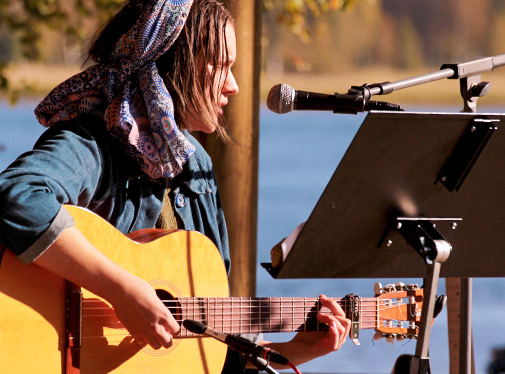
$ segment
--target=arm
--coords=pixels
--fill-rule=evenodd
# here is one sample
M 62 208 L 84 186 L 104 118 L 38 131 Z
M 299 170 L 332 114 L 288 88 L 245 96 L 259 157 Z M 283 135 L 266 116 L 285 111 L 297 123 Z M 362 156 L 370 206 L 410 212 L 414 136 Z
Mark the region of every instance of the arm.
M 179 332 L 179 325 L 157 296 L 153 288 L 144 281 L 134 276 L 107 258 L 86 239 L 76 227 L 72 226 L 64 230 L 53 244 L 33 262 L 44 268 L 87 289 L 111 303 L 118 317 L 138 344 L 142 345 L 147 343 L 157 350 L 162 347 L 169 347 L 172 343 L 172 336 Z
M 87 205 L 95 199 L 100 200 L 114 189 L 119 168 L 112 158 L 115 150 L 105 141 L 106 134 L 98 124 L 90 123 L 88 127 L 73 123 L 51 128 L 41 137 L 33 151 L 24 154 L 0 175 L 0 240 L 26 263 L 33 262 L 78 285 L 86 288 L 109 302 L 115 308 L 116 314 L 138 343 L 149 343 L 155 348 L 169 345 L 173 334 L 177 333 L 179 329 L 173 318 L 148 284 L 129 273 L 108 259 L 97 249 L 74 227 L 72 218 L 61 208 L 62 204 Z

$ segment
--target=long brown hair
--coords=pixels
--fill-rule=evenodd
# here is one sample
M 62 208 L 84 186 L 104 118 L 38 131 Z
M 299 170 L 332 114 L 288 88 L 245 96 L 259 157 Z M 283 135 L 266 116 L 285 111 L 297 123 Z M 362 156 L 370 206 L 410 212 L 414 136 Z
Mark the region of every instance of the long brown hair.
M 177 39 L 167 52 L 156 61 L 157 68 L 165 83 L 174 101 L 175 118 L 180 128 L 188 128 L 185 124 L 192 109 L 206 124 L 216 127 L 216 131 L 223 141 L 229 142 L 230 138 L 223 118 L 219 114 L 219 99 L 212 88 L 219 82 L 224 82 L 229 60 L 225 30 L 228 23 L 233 24 L 234 20 L 229 11 L 218 0 L 194 0 L 184 27 Z M 89 58 L 98 63 L 106 64 L 110 62 L 110 53 L 118 39 L 133 26 L 149 1 L 141 0 L 128 0 L 103 28 L 95 38 L 88 52 Z M 206 73 L 207 65 L 216 67 L 223 66 L 223 69 L 213 69 L 210 75 Z M 210 98 L 205 94 L 210 91 Z

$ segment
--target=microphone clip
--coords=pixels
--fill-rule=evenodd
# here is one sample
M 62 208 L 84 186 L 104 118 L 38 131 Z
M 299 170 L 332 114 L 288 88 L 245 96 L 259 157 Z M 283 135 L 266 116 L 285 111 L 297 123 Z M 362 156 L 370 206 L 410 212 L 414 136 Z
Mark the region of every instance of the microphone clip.
M 379 88 L 380 90 L 380 95 L 385 94 L 392 92 L 392 89 L 389 88 L 390 82 L 383 82 L 385 83 L 368 84 L 364 84 L 360 86 L 352 86 L 348 91 L 348 95 L 353 95 L 360 99 L 363 104 L 363 111 L 375 110 L 384 111 L 403 111 L 403 107 L 402 109 L 401 106 L 388 102 L 380 101 L 373 101 L 369 99 L 372 97 L 372 89 Z
M 266 347 L 257 344 L 243 337 L 214 330 L 200 322 L 187 319 L 183 321 L 183 325 L 187 330 L 197 334 L 205 334 L 214 338 L 228 345 L 230 348 L 252 357 L 261 357 L 266 360 L 267 364 L 271 362 L 277 363 L 283 365 L 289 365 L 289 360 L 278 352 Z

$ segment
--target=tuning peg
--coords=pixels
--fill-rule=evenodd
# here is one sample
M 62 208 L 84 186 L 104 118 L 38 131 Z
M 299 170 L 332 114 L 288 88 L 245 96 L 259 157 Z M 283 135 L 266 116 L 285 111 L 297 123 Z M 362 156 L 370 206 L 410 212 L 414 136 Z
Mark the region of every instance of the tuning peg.
M 415 290 L 419 289 L 419 286 L 416 284 L 410 284 L 406 286 L 408 290 Z
M 396 290 L 398 291 L 402 291 L 406 289 L 406 285 L 405 284 L 401 282 L 397 282 L 395 286 L 396 286 Z
M 387 292 L 395 292 L 396 290 L 396 289 L 394 284 L 388 284 L 384 287 L 384 291 Z
M 373 339 L 374 340 L 379 340 L 383 338 L 384 336 L 384 334 L 382 332 L 378 331 L 374 334 Z
M 391 344 L 393 344 L 395 340 L 395 335 L 397 334 L 385 334 L 386 339 L 386 343 L 387 342 Z
M 400 342 L 404 340 L 406 338 L 406 334 L 397 334 L 396 339 L 396 340 Z
M 383 288 L 381 283 L 377 282 L 374 285 L 374 291 L 375 295 L 379 295 L 383 292 Z

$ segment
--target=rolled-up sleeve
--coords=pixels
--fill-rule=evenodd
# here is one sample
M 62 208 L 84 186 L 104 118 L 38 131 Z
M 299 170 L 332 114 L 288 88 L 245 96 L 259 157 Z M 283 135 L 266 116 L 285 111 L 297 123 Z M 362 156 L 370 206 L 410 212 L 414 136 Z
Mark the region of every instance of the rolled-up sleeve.
M 68 204 L 86 206 L 92 198 L 101 178 L 103 167 L 103 156 L 95 135 L 82 126 L 64 124 L 55 126 L 44 133 L 36 144 L 33 150 L 22 155 L 4 171 L 0 175 L 0 242 L 15 253 L 26 264 L 35 259 L 54 242 L 65 228 L 73 225 L 73 219 L 67 211 L 62 208 L 62 204 Z
M 59 211 L 54 219 L 49 226 L 31 246 L 19 254 L 19 259 L 25 264 L 32 262 L 50 246 L 54 243 L 64 229 L 74 225 L 74 221 L 72 217 L 62 205 Z

